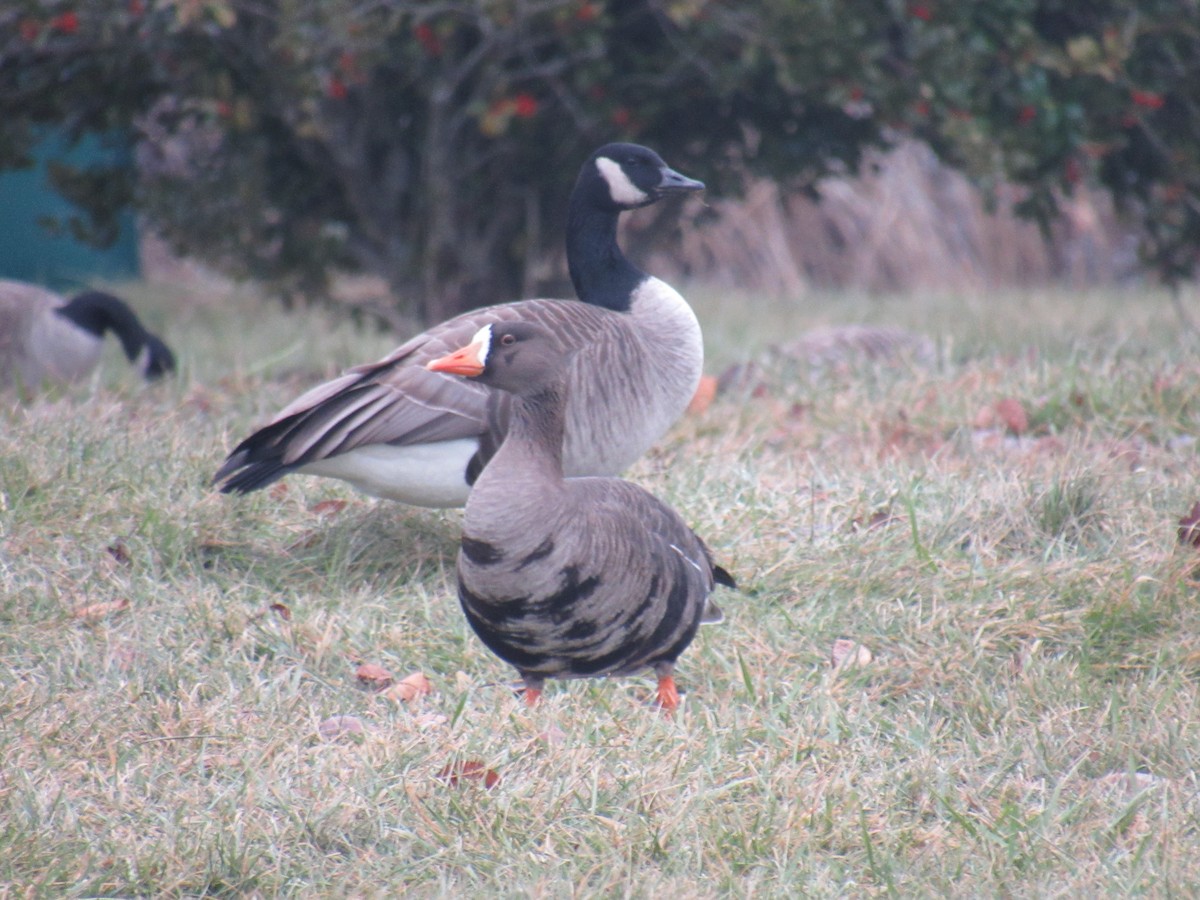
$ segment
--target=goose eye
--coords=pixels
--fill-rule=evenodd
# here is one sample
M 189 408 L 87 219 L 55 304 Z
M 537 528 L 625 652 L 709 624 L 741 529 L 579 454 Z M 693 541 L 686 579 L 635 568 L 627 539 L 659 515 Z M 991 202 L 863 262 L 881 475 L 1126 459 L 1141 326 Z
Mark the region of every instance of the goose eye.
M 506 346 L 511 345 L 515 343 L 516 339 L 514 335 L 510 333 L 506 333 L 501 336 L 500 343 Z

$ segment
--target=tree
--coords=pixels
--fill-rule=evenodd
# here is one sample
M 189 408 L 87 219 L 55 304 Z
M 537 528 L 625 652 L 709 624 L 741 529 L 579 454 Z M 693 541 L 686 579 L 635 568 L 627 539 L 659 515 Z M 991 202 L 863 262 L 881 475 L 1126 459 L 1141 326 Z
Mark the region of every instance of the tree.
M 1076 3 L 1066 0 L 999 0 L 986 4 L 884 0 L 718 2 L 714 0 L 215 0 L 92 0 L 87 4 L 25 1 L 0 13 L 0 168 L 22 164 L 40 125 L 64 126 L 74 132 L 123 130 L 141 139 L 141 174 L 58 172 L 59 185 L 100 221 L 113 204 L 133 198 L 178 247 L 237 272 L 281 282 L 295 293 L 318 294 L 333 266 L 381 273 L 408 308 L 434 320 L 465 307 L 532 294 L 547 255 L 558 252 L 565 199 L 580 160 L 600 141 L 628 138 L 652 145 L 679 169 L 704 177 L 715 192 L 736 190 L 741 176 L 759 174 L 815 188 L 827 172 L 854 170 L 865 148 L 912 132 L 985 182 L 1007 177 L 1025 186 L 1024 211 L 1048 220 L 1061 194 L 1086 178 L 1103 184 L 1146 225 L 1146 257 L 1168 280 L 1191 276 L 1200 240 L 1197 211 L 1200 14 L 1189 0 Z

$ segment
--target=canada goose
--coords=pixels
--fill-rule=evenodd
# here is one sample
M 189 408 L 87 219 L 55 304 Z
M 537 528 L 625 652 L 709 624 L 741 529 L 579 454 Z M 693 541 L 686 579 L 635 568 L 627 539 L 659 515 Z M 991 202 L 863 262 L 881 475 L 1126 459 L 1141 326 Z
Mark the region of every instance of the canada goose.
M 119 298 L 97 291 L 88 291 L 68 300 L 44 288 L 19 281 L 0 280 L 0 387 L 13 386 L 34 390 L 47 381 L 66 383 L 84 378 L 96 367 L 101 354 L 105 331 L 113 331 L 120 341 L 125 354 L 146 379 L 155 379 L 175 369 L 175 357 L 161 339 L 146 330 L 129 307 Z
M 663 281 L 643 273 L 626 258 L 615 240 L 619 213 L 654 203 L 667 194 L 701 190 L 705 186 L 670 169 L 655 152 L 637 145 L 616 143 L 599 147 L 582 167 L 570 197 L 566 240 L 568 264 L 579 301 L 536 299 L 497 305 L 460 315 L 409 340 L 377 363 L 359 367 L 303 395 L 235 448 L 213 478 L 224 492 L 248 492 L 267 486 L 290 471 L 342 479 L 368 494 L 428 507 L 462 506 L 474 478 L 502 436 L 504 412 L 500 407 L 488 423 L 486 387 L 427 371 L 425 364 L 466 343 L 483 324 L 521 319 L 547 325 L 561 347 L 581 350 L 572 361 L 570 375 L 572 403 L 567 412 L 565 464 L 568 475 L 616 474 L 642 455 L 684 411 L 700 380 L 703 357 L 701 328 L 683 297 Z
M 672 509 L 636 484 L 610 477 L 564 478 L 562 445 L 569 389 L 568 352 L 545 328 L 522 322 L 500 322 L 483 326 L 467 347 L 427 364 L 430 370 L 469 377 L 510 394 L 510 418 L 503 442 L 476 481 L 466 505 L 457 569 L 459 601 L 473 630 L 492 651 L 519 671 L 531 706 L 540 695 L 545 679 L 630 674 L 651 667 L 658 676 L 657 702 L 669 711 L 680 702 L 672 674 L 676 659 L 691 642 L 702 622 L 720 622 L 723 614 L 708 598 L 716 583 L 734 587 L 732 576 L 714 563 L 707 547 Z

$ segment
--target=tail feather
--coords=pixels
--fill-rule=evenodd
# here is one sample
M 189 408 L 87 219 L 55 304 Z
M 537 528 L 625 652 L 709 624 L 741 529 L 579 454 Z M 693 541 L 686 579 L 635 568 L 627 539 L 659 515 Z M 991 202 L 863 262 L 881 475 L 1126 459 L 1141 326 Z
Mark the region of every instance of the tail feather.
M 713 565 L 713 571 L 714 579 L 716 583 L 732 589 L 737 589 L 737 584 L 733 576 L 725 569 L 718 565 Z

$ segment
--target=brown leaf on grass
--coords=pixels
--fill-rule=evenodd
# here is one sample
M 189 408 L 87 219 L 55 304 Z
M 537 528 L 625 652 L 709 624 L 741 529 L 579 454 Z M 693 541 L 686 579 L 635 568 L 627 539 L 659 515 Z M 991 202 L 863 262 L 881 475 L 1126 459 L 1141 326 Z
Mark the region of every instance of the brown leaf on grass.
M 183 400 L 183 405 L 201 413 L 210 413 L 214 410 L 215 406 L 212 392 L 206 388 L 197 386 L 193 388 Z
M 275 500 L 281 500 L 285 498 L 289 491 L 288 485 L 281 481 L 271 486 L 268 490 L 269 496 Z
M 757 363 L 749 362 L 747 363 L 736 363 L 726 368 L 717 378 L 717 393 L 721 394 L 736 390 L 742 393 L 749 393 L 754 387 L 762 385 L 763 370 Z
M 698 415 L 704 413 L 711 405 L 717 393 L 718 382 L 716 377 L 709 375 L 702 375 L 697 388 L 687 408 L 689 414 Z
M 537 735 L 537 740 L 548 746 L 558 746 L 563 744 L 566 739 L 566 734 L 562 729 L 555 725 L 551 725 Z
M 318 727 L 318 732 L 324 740 L 333 740 L 346 735 L 359 734 L 363 733 L 365 729 L 361 720 L 355 716 L 345 715 L 336 715 L 323 720 Z
M 251 621 L 258 621 L 272 614 L 277 616 L 286 622 L 290 622 L 292 618 L 292 613 L 289 606 L 281 602 L 274 602 L 265 607 L 260 608 L 249 617 Z
M 431 712 L 422 714 L 413 718 L 413 723 L 419 727 L 424 728 L 435 728 L 445 724 L 449 721 L 449 717 L 443 714 Z
M 996 424 L 996 414 L 993 406 L 990 405 L 981 407 L 976 413 L 972 420 L 972 427 L 977 430 L 985 430 L 990 429 Z
M 863 530 L 870 530 L 886 526 L 892 523 L 902 521 L 901 517 L 893 513 L 890 505 L 876 510 L 864 520 L 861 516 L 856 516 L 846 523 L 845 529 L 851 532 L 857 532 Z
M 1019 436 L 1028 431 L 1029 425 L 1028 415 L 1022 403 L 1014 398 L 1006 397 L 996 402 L 994 407 L 998 418 L 1008 431 L 1015 435 Z
M 205 774 L 210 776 L 222 770 L 228 770 L 238 768 L 243 762 L 243 758 L 236 754 L 214 753 L 207 753 L 202 756 L 201 763 Z
M 288 552 L 293 552 L 310 549 L 318 544 L 323 539 L 323 532 L 317 529 L 313 529 L 307 533 L 307 535 L 287 546 Z
M 123 539 L 117 538 L 113 543 L 106 547 L 107 551 L 116 562 L 123 565 L 130 565 L 132 560 L 128 547 Z
M 130 602 L 126 597 L 114 601 L 102 602 L 90 604 L 74 609 L 71 614 L 71 618 L 94 620 L 126 609 L 130 606 Z
M 382 690 L 393 684 L 394 678 L 390 672 L 381 666 L 370 663 L 359 664 L 355 674 L 358 681 L 363 685 L 374 690 Z
M 399 702 L 406 702 L 431 693 L 432 687 L 427 677 L 421 672 L 416 672 L 409 675 L 386 690 L 384 694 L 387 698 Z
M 1188 514 L 1178 520 L 1178 539 L 1179 543 L 1192 546 L 1200 549 L 1200 502 L 1195 502 Z
M 329 499 L 317 503 L 310 507 L 309 511 L 319 516 L 332 515 L 339 513 L 347 506 L 349 501 L 342 499 Z
M 1168 784 L 1168 780 L 1150 773 L 1137 771 L 1135 772 L 1111 772 L 1093 779 L 1093 783 L 1103 791 L 1134 795 L 1150 789 Z
M 872 662 L 873 656 L 870 650 L 859 642 L 848 638 L 839 638 L 834 641 L 831 650 L 831 662 L 834 668 L 840 668 L 854 666 L 864 666 Z
M 437 777 L 451 786 L 456 786 L 468 780 L 482 781 L 486 789 L 490 789 L 497 785 L 502 777 L 493 769 L 487 768 L 483 762 L 476 760 L 466 760 L 452 763 L 446 766 L 439 772 Z

